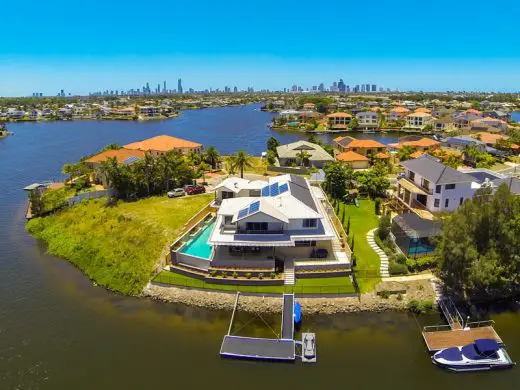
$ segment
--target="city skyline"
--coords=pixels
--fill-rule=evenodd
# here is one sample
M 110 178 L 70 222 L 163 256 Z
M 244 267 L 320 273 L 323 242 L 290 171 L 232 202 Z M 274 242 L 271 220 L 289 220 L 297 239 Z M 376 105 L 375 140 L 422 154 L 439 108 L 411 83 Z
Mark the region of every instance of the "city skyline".
M 7 35 L 0 54 L 0 96 L 28 96 L 35 90 L 51 96 L 63 88 L 72 93 L 83 95 L 94 90 L 125 89 L 149 80 L 170 80 L 170 90 L 178 78 L 188 81 L 189 87 L 198 90 L 236 85 L 240 90 L 252 86 L 256 89 L 282 90 L 295 84 L 310 88 L 321 81 L 343 79 L 346 83 L 370 81 L 392 89 L 434 91 L 454 90 L 515 92 L 520 89 L 520 54 L 516 49 L 516 19 L 520 6 L 516 0 L 503 0 L 502 7 L 492 7 L 481 1 L 461 0 L 457 2 L 439 0 L 434 7 L 425 8 L 410 0 L 403 0 L 397 10 L 393 4 L 377 0 L 366 18 L 354 17 L 366 11 L 365 4 L 338 2 L 329 7 L 319 7 L 310 1 L 297 2 L 298 19 L 294 19 L 294 2 L 279 3 L 269 0 L 258 8 L 229 0 L 228 8 L 204 0 L 178 5 L 163 1 L 151 1 L 145 9 L 136 4 L 116 0 L 103 6 L 103 12 L 93 13 L 87 4 L 75 4 L 72 8 L 64 0 L 53 0 L 45 5 L 31 0 L 25 13 L 18 12 L 15 3 L 6 3 L 3 29 Z M 154 22 L 157 13 L 172 16 L 175 24 Z M 105 26 L 100 29 L 76 28 L 86 15 L 90 26 Z M 485 32 L 478 37 L 468 33 L 477 26 L 486 26 Z M 343 15 L 344 23 L 331 20 L 331 8 L 335 15 Z M 317 21 L 326 28 L 314 30 Z M 471 10 L 471 18 L 460 17 Z M 143 24 L 148 28 L 127 28 Z M 194 25 L 203 25 L 205 29 L 196 29 Z

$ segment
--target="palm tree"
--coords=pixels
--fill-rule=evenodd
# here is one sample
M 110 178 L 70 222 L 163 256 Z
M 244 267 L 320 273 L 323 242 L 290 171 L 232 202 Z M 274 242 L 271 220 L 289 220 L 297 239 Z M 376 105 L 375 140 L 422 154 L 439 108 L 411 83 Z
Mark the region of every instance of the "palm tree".
M 229 160 L 230 162 L 230 171 L 240 170 L 240 177 L 243 178 L 243 174 L 245 169 L 252 167 L 252 161 L 251 156 L 243 151 L 241 150 L 236 153 L 230 156 Z
M 188 162 L 191 166 L 195 166 L 200 164 L 201 160 L 201 155 L 193 150 L 191 150 L 186 157 Z
M 205 151 L 203 154 L 203 159 L 206 163 L 210 164 L 213 169 L 215 169 L 220 158 L 220 154 L 218 152 L 213 146 L 209 146 Z
M 139 178 L 143 181 L 146 186 L 147 191 L 147 195 L 150 196 L 152 187 L 157 170 L 156 160 L 154 158 L 150 153 L 146 153 L 144 159 L 139 160 L 134 164 L 134 168 L 135 172 Z
M 297 158 L 300 162 L 300 166 L 303 166 L 301 167 L 308 165 L 309 161 L 309 159 L 311 156 L 307 151 L 303 150 L 302 150 L 296 154 Z
M 412 146 L 406 145 L 400 149 L 398 153 L 399 159 L 400 161 L 404 161 L 409 160 L 411 155 L 414 151 L 415 150 Z
M 176 152 L 170 151 L 165 154 L 161 155 L 158 160 L 158 165 L 162 175 L 165 185 L 165 191 L 168 192 L 170 183 L 171 180 L 177 171 L 179 166 L 183 163 L 182 156 Z

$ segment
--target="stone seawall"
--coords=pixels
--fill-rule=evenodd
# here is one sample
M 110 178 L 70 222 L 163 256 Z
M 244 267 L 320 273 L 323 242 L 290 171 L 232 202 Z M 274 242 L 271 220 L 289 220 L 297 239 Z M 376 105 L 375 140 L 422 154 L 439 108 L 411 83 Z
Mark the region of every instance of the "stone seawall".
M 402 310 L 406 310 L 408 302 L 412 300 L 434 300 L 434 293 L 429 282 L 420 280 L 408 283 L 408 292 L 399 299 L 396 295 L 387 298 L 383 298 L 374 293 L 363 294 L 359 297 L 297 297 L 302 306 L 302 310 L 308 315 L 319 314 L 334 314 L 338 313 L 371 311 L 376 312 Z M 178 303 L 218 310 L 232 310 L 235 300 L 235 293 L 209 291 L 181 288 L 173 286 L 154 284 L 150 283 L 145 288 L 142 295 L 150 298 L 167 302 Z M 264 296 L 243 294 L 240 298 L 240 310 L 258 314 L 262 313 L 277 314 L 282 312 L 282 297 Z

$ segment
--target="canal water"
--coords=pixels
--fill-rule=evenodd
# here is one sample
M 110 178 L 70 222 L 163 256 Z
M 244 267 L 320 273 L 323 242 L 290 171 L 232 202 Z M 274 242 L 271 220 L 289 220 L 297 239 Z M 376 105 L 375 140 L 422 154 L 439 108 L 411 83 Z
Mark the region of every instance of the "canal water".
M 284 143 L 301 138 L 298 134 L 274 133 L 266 126 L 272 115 L 255 110 L 259 106 L 245 106 L 183 112 L 179 118 L 160 122 L 63 122 L 28 124 L 11 124 L 8 129 L 16 134 L 0 141 L 0 389 L 120 389 L 181 388 L 250 389 L 281 388 L 316 389 L 324 386 L 363 389 L 486 389 L 492 388 L 515 389 L 520 381 L 519 368 L 503 372 L 456 375 L 440 370 L 430 363 L 419 332 L 419 325 L 442 323 L 438 315 L 416 318 L 411 314 L 395 313 L 304 317 L 303 329 L 311 329 L 317 333 L 318 363 L 310 366 L 221 360 L 218 353 L 222 336 L 226 333 L 230 314 L 121 296 L 92 285 L 79 271 L 65 261 L 45 254 L 45 246 L 28 235 L 24 230 L 25 195 L 21 189 L 27 184 L 59 176 L 61 166 L 112 142 L 121 144 L 163 133 L 196 140 L 206 145 L 212 144 L 223 153 L 230 153 L 240 148 L 258 156 L 265 148 L 265 141 L 273 133 Z M 520 361 L 520 313 L 511 310 L 491 315 L 513 358 Z M 242 334 L 270 336 L 270 331 L 262 320 L 276 327 L 278 318 L 258 318 L 241 330 Z M 237 318 L 237 329 L 248 323 L 252 318 L 242 313 Z M 382 140 L 390 143 L 392 135 Z

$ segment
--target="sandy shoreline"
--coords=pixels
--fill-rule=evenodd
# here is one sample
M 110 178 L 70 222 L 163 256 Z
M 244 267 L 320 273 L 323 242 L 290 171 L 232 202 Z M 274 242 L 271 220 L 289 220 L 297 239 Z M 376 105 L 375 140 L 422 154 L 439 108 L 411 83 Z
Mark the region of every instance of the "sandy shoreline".
M 329 314 L 360 312 L 402 311 L 407 309 L 408 303 L 412 300 L 434 300 L 435 294 L 428 280 L 419 280 L 406 283 L 409 291 L 399 299 L 397 294 L 385 299 L 373 293 L 365 293 L 358 297 L 297 297 L 304 312 L 309 315 L 318 314 Z M 232 310 L 235 302 L 235 294 L 223 292 L 195 290 L 160 284 L 149 283 L 143 291 L 142 296 L 166 302 L 177 303 L 216 310 Z M 247 312 L 260 314 L 265 313 L 274 314 L 281 313 L 282 307 L 282 297 L 241 295 L 240 300 L 240 309 Z

